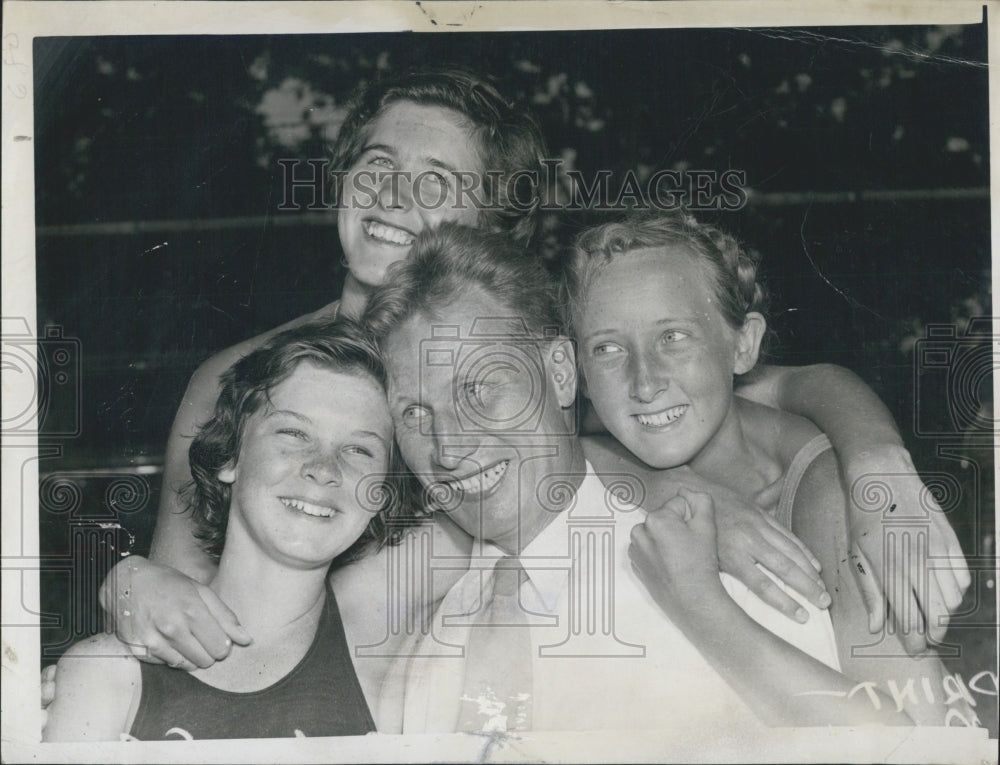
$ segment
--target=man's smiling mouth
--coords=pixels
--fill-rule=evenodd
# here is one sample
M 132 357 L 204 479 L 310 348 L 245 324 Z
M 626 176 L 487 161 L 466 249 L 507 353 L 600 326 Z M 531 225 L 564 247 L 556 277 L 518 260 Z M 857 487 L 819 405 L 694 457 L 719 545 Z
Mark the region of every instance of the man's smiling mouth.
M 315 504 L 298 499 L 286 497 L 279 497 L 282 504 L 291 509 L 311 516 L 328 518 L 333 516 L 335 512 L 334 508 L 326 506 Z
M 373 239 L 380 242 L 400 246 L 409 246 L 414 242 L 415 236 L 406 230 L 373 220 L 366 220 L 362 224 L 364 230 L 367 235 Z
M 643 427 L 662 428 L 678 420 L 685 412 L 689 405 L 683 404 L 658 412 L 647 414 L 637 414 L 633 416 Z
M 497 486 L 504 476 L 510 464 L 510 460 L 502 460 L 492 466 L 460 480 L 443 480 L 439 482 L 452 491 L 460 492 L 466 496 L 478 496 L 487 494 Z

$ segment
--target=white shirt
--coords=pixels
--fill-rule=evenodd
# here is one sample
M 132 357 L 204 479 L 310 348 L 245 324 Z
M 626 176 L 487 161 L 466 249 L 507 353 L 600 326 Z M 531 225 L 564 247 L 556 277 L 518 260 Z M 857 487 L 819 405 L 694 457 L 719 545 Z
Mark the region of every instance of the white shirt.
M 530 579 L 520 588 L 522 608 L 532 613 L 533 730 L 589 730 L 681 727 L 701 735 L 722 724 L 753 728 L 761 723 L 655 603 L 630 567 L 628 552 L 631 528 L 644 520 L 646 512 L 611 495 L 588 463 L 588 471 L 569 508 L 557 515 L 525 549 L 519 558 Z M 375 720 L 379 731 L 404 733 L 455 732 L 464 682 L 464 646 L 484 596 L 491 592 L 492 567 L 505 553 L 487 542 L 474 551 L 469 570 L 447 593 L 434 616 L 430 634 L 418 635 L 386 676 Z M 799 625 L 765 604 L 739 582 L 722 573 L 723 584 L 736 602 L 763 626 L 815 658 L 840 670 L 830 616 L 796 597 L 810 612 L 808 623 Z

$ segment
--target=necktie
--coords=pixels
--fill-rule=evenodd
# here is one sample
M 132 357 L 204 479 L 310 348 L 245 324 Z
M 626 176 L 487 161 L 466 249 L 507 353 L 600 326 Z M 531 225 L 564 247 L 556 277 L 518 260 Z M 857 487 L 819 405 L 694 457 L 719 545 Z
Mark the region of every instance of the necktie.
M 526 616 L 519 604 L 520 586 L 529 579 L 517 557 L 508 556 L 499 560 L 494 568 L 492 593 L 481 622 L 471 626 L 467 645 L 465 675 L 458 727 L 462 731 L 530 730 L 532 698 L 532 651 L 530 629 Z

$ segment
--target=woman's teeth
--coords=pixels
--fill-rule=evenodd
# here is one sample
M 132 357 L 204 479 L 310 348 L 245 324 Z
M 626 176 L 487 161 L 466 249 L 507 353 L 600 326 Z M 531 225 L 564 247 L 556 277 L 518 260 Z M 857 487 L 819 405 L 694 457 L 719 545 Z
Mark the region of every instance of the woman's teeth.
M 310 503 L 300 500 L 288 498 L 281 498 L 280 500 L 286 507 L 312 516 L 323 517 L 331 517 L 334 513 L 333 508 Z
M 366 233 L 373 238 L 388 243 L 407 246 L 413 243 L 415 237 L 408 232 L 385 224 L 373 221 L 364 221 L 363 226 Z
M 683 415 L 689 405 L 679 405 L 660 412 L 649 414 L 639 414 L 635 416 L 641 425 L 653 427 L 662 427 L 671 423 Z
M 460 491 L 469 496 L 474 496 L 488 492 L 497 485 L 509 466 L 509 460 L 503 460 L 490 468 L 458 481 L 447 481 L 441 482 L 453 490 Z

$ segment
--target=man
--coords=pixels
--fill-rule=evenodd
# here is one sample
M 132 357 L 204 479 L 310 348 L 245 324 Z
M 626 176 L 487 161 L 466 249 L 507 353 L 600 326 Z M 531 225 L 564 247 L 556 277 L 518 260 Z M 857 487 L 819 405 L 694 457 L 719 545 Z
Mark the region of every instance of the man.
M 380 340 L 389 376 L 389 403 L 401 452 L 436 506 L 476 539 L 467 573 L 446 591 L 430 628 L 405 648 L 385 681 L 376 719 L 379 731 L 412 733 L 466 730 L 578 730 L 681 727 L 705 731 L 716 725 L 755 727 L 754 713 L 655 604 L 630 568 L 627 551 L 631 529 L 643 521 L 642 488 L 627 476 L 604 476 L 607 488 L 590 467 L 575 433 L 576 363 L 573 345 L 561 334 L 549 279 L 537 262 L 502 237 L 448 224 L 420 237 L 412 255 L 373 296 L 364 319 Z M 850 688 L 852 684 L 839 673 L 828 615 L 814 608 L 806 625 L 779 617 L 732 579 L 725 586 L 746 611 L 816 659 L 817 688 Z M 871 709 L 853 699 L 842 703 L 854 722 L 871 719 Z M 712 514 L 708 497 L 689 495 L 703 523 Z M 467 563 L 435 559 L 433 567 L 444 571 Z

